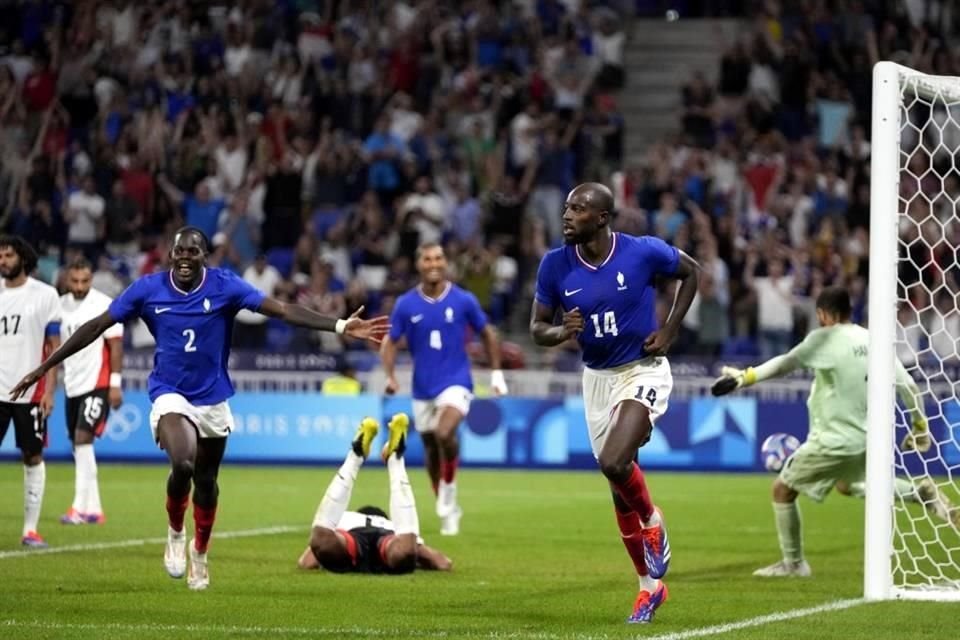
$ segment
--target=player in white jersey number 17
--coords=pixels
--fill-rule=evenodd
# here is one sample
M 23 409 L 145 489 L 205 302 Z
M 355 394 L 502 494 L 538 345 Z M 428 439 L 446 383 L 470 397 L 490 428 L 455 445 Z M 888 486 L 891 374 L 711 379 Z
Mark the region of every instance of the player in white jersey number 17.
M 822 501 L 834 487 L 844 495 L 863 497 L 866 459 L 868 330 L 850 321 L 851 304 L 848 292 L 840 287 L 827 287 L 817 298 L 816 311 L 821 327 L 813 331 L 796 347 L 757 366 L 742 370 L 726 366 L 712 388 L 713 395 L 722 396 L 740 388 L 785 375 L 798 368 L 809 368 L 816 374 L 808 402 L 810 426 L 807 439 L 786 462 L 773 484 L 772 493 L 776 527 L 783 560 L 753 572 L 759 577 L 809 577 L 812 571 L 803 554 L 800 514 L 796 497 L 801 493 L 818 502 Z M 918 387 L 899 361 L 896 367 L 897 392 L 911 418 L 912 428 L 901 445 L 902 449 L 926 452 L 932 445 Z M 914 483 L 902 478 L 895 479 L 894 488 L 899 499 L 922 504 L 934 516 L 960 526 L 960 513 L 929 477 Z
M 13 388 L 19 378 L 42 361 L 44 352 L 54 350 L 59 343 L 60 304 L 56 289 L 29 276 L 38 263 L 36 253 L 22 238 L 15 236 L 0 236 L 0 372 L 0 386 L 5 391 Z M 12 420 L 14 427 L 16 445 L 21 451 L 24 468 L 24 523 L 21 542 L 24 546 L 42 548 L 47 546 L 37 529 L 45 489 L 45 467 L 43 456 L 47 432 L 47 418 L 53 409 L 56 373 L 52 372 L 42 381 L 40 375 L 24 387 L 18 397 L 9 399 L 0 396 L 0 442 L 2 442 Z

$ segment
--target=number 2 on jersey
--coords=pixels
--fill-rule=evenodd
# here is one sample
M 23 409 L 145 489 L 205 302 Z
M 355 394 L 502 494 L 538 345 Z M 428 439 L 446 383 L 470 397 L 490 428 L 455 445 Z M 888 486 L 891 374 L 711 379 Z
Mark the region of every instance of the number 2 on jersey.
M 615 337 L 619 334 L 614 311 L 606 311 L 603 315 L 603 320 L 601 325 L 600 314 L 591 314 L 590 318 L 593 322 L 595 329 L 595 338 L 603 338 L 605 334 L 609 334 Z
M 196 336 L 194 329 L 185 329 L 182 333 L 183 336 L 187 338 L 184 348 L 185 352 L 196 352 L 195 340 Z

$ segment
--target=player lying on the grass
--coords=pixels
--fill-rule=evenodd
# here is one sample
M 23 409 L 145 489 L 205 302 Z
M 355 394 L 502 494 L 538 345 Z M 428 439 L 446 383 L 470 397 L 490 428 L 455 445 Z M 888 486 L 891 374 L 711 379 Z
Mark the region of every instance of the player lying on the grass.
M 347 511 L 353 487 L 362 464 L 367 457 L 379 427 L 377 421 L 370 417 L 363 419 L 344 462 L 330 483 L 318 508 L 313 523 L 309 545 L 299 558 L 298 567 L 305 569 L 325 568 L 329 571 L 386 574 L 411 573 L 415 568 L 447 571 L 452 568 L 452 561 L 439 551 L 424 544 L 419 535 L 419 522 L 413 493 L 407 475 L 403 458 L 409 421 L 407 414 L 398 413 L 388 422 L 389 436 L 382 450 L 382 456 L 388 468 L 390 495 L 389 502 L 390 518 L 378 507 L 364 507 L 355 512 Z
M 808 438 L 787 461 L 773 484 L 773 507 L 782 556 L 781 561 L 755 571 L 754 575 L 763 577 L 810 576 L 811 570 L 803 555 L 800 513 L 796 498 L 801 493 L 820 503 L 834 487 L 844 495 L 863 496 L 866 458 L 866 403 L 868 330 L 850 321 L 851 305 L 847 291 L 838 287 L 828 287 L 817 297 L 816 312 L 821 325 L 790 351 L 746 370 L 726 366 L 711 390 L 716 397 L 803 368 L 813 369 L 815 377 L 807 404 L 810 424 Z M 917 386 L 899 361 L 896 365 L 897 392 L 912 420 L 912 430 L 902 444 L 902 449 L 926 452 L 932 445 Z M 900 499 L 921 503 L 936 516 L 960 526 L 960 514 L 929 478 L 916 484 L 897 478 L 894 489 Z
M 324 316 L 297 304 L 290 304 L 271 298 L 228 270 L 205 267 L 210 244 L 201 230 L 186 226 L 175 233 L 169 257 L 171 269 L 138 278 L 99 315 L 81 325 L 45 362 L 28 374 L 10 391 L 13 401 L 25 394 L 45 373 L 92 342 L 112 325 L 140 317 L 158 342 L 148 386 L 152 407 L 149 420 L 153 438 L 168 455 L 171 469 L 166 484 L 168 534 L 163 563 L 170 577 L 181 578 L 186 572 L 188 588 L 199 590 L 209 587 L 207 550 L 215 520 L 219 494 L 218 473 L 234 421 L 227 399 L 235 393 L 227 370 L 234 317 L 242 309 L 256 311 L 294 325 L 378 342 L 390 327 L 386 316 L 363 321 L 356 311 L 348 320 Z M 184 520 L 192 488 L 195 539 L 188 549 Z

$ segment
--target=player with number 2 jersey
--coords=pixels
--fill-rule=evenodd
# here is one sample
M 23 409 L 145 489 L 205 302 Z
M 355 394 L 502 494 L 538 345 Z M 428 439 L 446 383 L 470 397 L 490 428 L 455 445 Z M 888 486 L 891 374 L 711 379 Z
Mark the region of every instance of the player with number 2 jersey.
M 156 351 L 148 388 L 152 404 L 150 423 L 155 439 L 168 456 L 172 468 L 167 481 L 168 532 L 164 563 L 169 576 L 180 579 L 187 572 L 187 586 L 195 591 L 209 587 L 207 549 L 215 518 L 219 490 L 217 476 L 233 420 L 227 401 L 234 391 L 227 369 L 233 321 L 238 311 L 246 309 L 285 320 L 290 324 L 379 342 L 389 326 L 386 316 L 364 321 L 359 318 L 360 308 L 348 320 L 325 317 L 301 306 L 270 298 L 229 271 L 205 267 L 210 244 L 202 231 L 194 227 L 184 227 L 176 232 L 170 255 L 171 269 L 139 278 L 111 303 L 107 311 L 80 326 L 46 362 L 25 377 L 13 390 L 14 398 L 22 394 L 50 368 L 84 348 L 113 324 L 141 317 L 156 340 Z M 184 518 L 193 485 L 195 535 L 188 565 Z
M 643 473 L 636 462 L 637 450 L 649 441 L 654 421 L 666 411 L 673 380 L 665 354 L 678 332 L 681 320 L 691 304 L 697 288 L 699 267 L 693 259 L 658 238 L 632 236 L 610 230 L 613 196 L 603 184 L 581 184 L 569 193 L 563 212 L 564 246 L 546 253 L 540 264 L 531 320 L 531 333 L 538 346 L 555 346 L 575 337 L 583 351 L 583 393 L 586 419 L 593 452 L 611 487 L 620 534 L 639 576 L 640 588 L 629 623 L 647 623 L 667 597 L 667 588 L 660 579 L 667 571 L 671 553 L 661 512 L 652 503 Z M 660 276 L 681 281 L 672 312 L 662 328 L 657 327 L 655 278 Z M 557 313 L 562 312 L 562 324 L 553 324 Z

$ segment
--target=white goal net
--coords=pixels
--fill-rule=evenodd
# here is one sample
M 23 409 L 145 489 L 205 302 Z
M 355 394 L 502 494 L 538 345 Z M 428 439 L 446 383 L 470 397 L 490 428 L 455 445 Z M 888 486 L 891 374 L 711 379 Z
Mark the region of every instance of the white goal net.
M 954 480 L 960 466 L 960 366 L 960 78 L 929 76 L 892 63 L 879 63 L 875 69 L 871 171 L 870 350 L 865 596 L 873 599 L 900 598 L 960 600 L 960 519 L 950 506 L 960 502 Z M 901 444 L 910 427 L 910 418 L 895 399 L 893 360 L 898 357 L 917 383 L 930 427 L 932 446 L 925 452 L 903 449 Z M 913 485 L 912 499 L 905 497 L 904 488 Z

